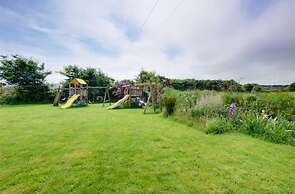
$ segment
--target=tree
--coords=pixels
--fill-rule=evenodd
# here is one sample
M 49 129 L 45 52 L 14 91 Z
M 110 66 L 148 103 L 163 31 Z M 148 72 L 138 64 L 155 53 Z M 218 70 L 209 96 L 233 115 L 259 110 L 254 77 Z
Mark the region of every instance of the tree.
M 70 79 L 79 78 L 85 80 L 88 84 L 89 86 L 98 87 L 111 87 L 114 81 L 114 79 L 108 76 L 99 69 L 91 68 L 81 68 L 75 65 L 71 65 L 64 67 L 64 71 L 60 72 L 63 75 L 67 76 L 68 78 L 65 83 L 65 86 L 67 86 Z M 89 97 L 89 99 L 94 100 L 97 96 L 101 96 L 104 95 L 105 90 L 101 89 L 92 89 L 90 88 L 88 93 Z
M 82 79 L 83 79 L 87 80 L 89 85 L 92 86 L 100 86 L 109 87 L 113 84 L 114 80 L 114 79 L 108 76 L 103 72 L 99 69 L 91 68 L 86 68 L 82 73 Z
M 253 88 L 251 92 L 261 92 L 262 91 L 262 87 L 260 85 L 256 84 Z
M 222 83 L 223 81 L 224 89 L 225 91 L 229 91 L 238 92 L 243 91 L 241 84 L 240 84 L 237 82 L 233 80 L 223 80 Z
M 24 102 L 37 102 L 41 101 L 48 100 L 49 89 L 45 79 L 51 72 L 45 71 L 44 64 L 40 64 L 32 59 L 16 55 L 10 56 L 12 57 L 6 56 L 2 56 L 0 62 L 0 78 L 6 81 L 9 85 L 13 85 L 15 87 L 16 91 L 17 100 Z
M 140 83 L 155 82 L 159 82 L 160 80 L 159 81 L 159 77 L 155 72 L 147 71 L 142 69 L 138 75 L 136 79 L 136 81 Z
M 64 75 L 68 77 L 68 79 L 67 81 L 75 78 L 79 78 L 85 80 L 88 84 L 90 86 L 94 86 L 109 87 L 113 84 L 114 80 L 114 79 L 108 76 L 99 69 L 91 68 L 79 68 L 78 66 L 74 65 L 70 65 L 65 67 L 64 66 L 64 70 L 60 72 L 63 76 Z
M 170 79 L 160 75 L 158 77 L 160 84 L 164 87 L 169 87 L 170 85 Z
M 69 65 L 65 67 L 64 66 L 64 70 L 60 72 L 59 73 L 69 78 L 69 79 L 80 78 L 82 74 L 83 69 L 82 69 L 75 65 Z
M 291 83 L 288 88 L 289 91 L 295 91 L 295 82 L 293 83 Z
M 243 87 L 246 92 L 251 92 L 256 85 L 257 84 L 250 83 L 246 83 L 248 84 L 244 84 Z

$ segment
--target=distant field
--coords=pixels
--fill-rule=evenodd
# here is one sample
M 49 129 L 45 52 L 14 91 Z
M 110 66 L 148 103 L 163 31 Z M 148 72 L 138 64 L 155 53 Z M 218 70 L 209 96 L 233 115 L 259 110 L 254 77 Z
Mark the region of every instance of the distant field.
M 35 192 L 48 193 L 198 193 L 226 192 L 233 193 L 295 193 L 295 147 L 270 143 L 241 134 L 207 135 L 200 130 L 164 118 L 159 114 L 151 114 L 143 115 L 141 109 L 106 110 L 97 104 L 82 108 L 74 108 L 65 110 L 49 105 L 21 105 L 17 106 L 0 106 L 0 193 L 31 193 Z

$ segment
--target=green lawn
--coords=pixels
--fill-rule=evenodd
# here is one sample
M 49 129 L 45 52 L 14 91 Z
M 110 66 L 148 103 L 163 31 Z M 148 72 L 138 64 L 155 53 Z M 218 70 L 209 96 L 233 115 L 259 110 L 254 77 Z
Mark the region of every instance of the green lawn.
M 4 106 L 0 108 L 0 193 L 31 193 L 35 192 L 54 193 L 204 193 L 220 192 L 239 193 L 295 193 L 295 147 L 270 143 L 241 134 L 229 134 L 214 136 L 205 134 L 199 130 L 171 120 L 163 118 L 160 114 L 143 114 L 141 109 L 107 110 L 97 105 L 92 105 L 82 108 L 74 108 L 65 110 L 49 105 L 23 105 L 21 106 Z

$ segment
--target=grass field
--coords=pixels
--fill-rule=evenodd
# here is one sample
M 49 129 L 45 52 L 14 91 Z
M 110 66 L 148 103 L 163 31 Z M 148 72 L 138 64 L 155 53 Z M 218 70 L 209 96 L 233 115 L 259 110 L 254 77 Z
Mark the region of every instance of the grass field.
M 215 136 L 207 135 L 199 130 L 171 120 L 163 118 L 160 114 L 151 114 L 143 115 L 141 109 L 112 110 L 108 111 L 97 105 L 93 105 L 83 108 L 74 108 L 65 110 L 47 105 L 21 105 L 17 106 L 4 106 L 0 108 L 0 193 L 31 193 L 35 192 L 54 193 L 204 193 L 218 192 L 223 193 L 295 193 L 295 147 L 270 143 L 240 134 L 228 134 Z

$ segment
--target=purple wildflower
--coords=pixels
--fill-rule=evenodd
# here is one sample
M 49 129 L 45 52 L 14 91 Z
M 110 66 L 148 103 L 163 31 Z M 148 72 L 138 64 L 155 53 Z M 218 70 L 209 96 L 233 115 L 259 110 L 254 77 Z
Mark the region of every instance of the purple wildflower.
M 229 108 L 229 112 L 232 116 L 235 112 L 235 103 L 231 103 Z

